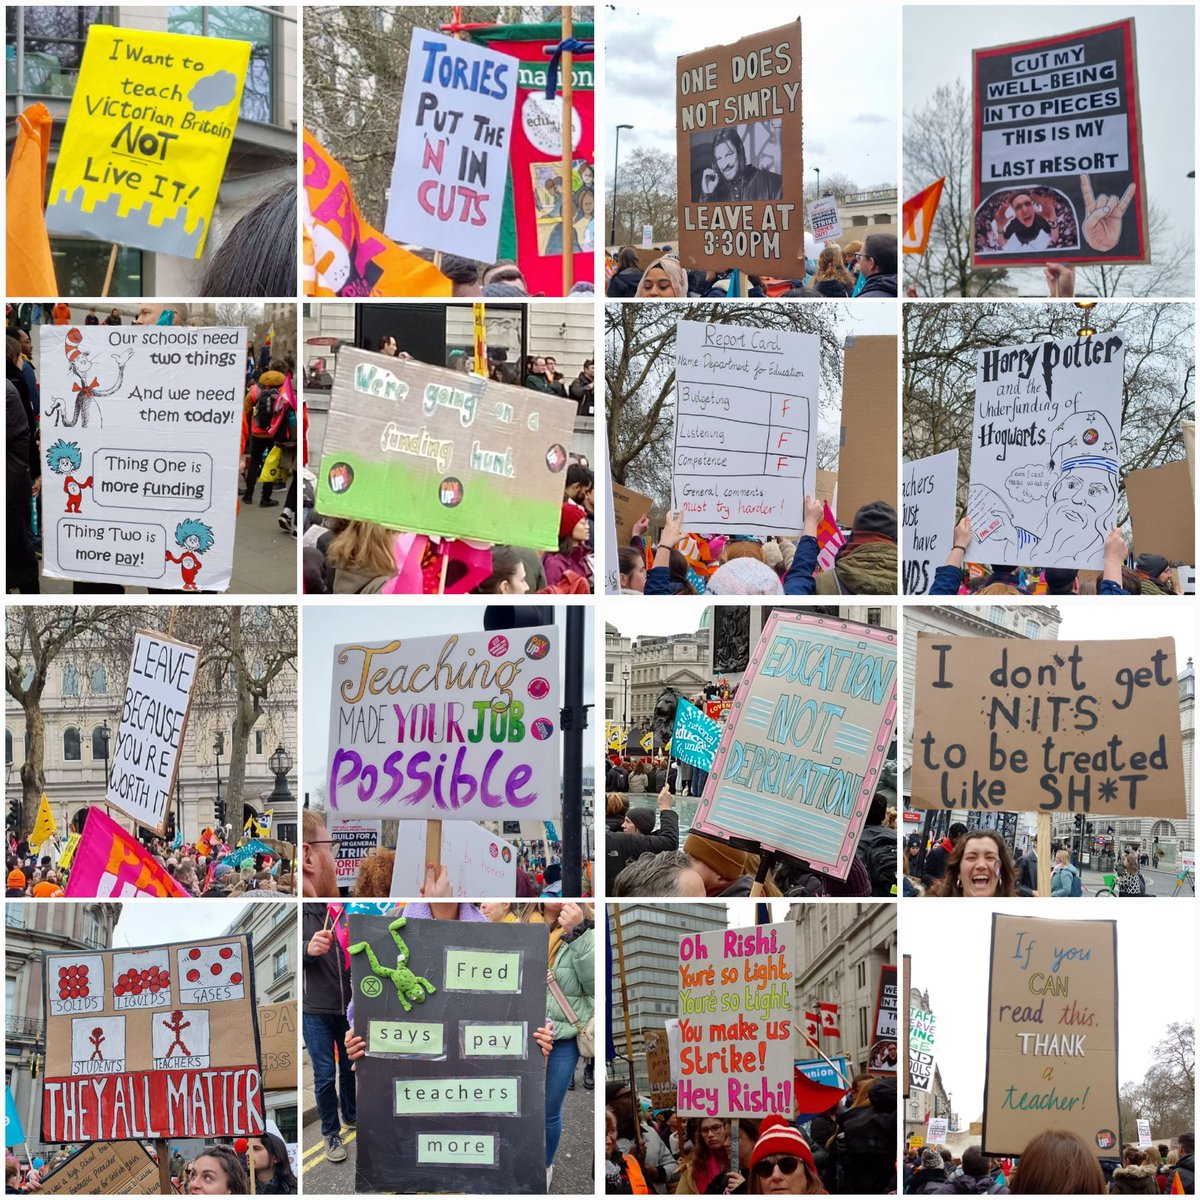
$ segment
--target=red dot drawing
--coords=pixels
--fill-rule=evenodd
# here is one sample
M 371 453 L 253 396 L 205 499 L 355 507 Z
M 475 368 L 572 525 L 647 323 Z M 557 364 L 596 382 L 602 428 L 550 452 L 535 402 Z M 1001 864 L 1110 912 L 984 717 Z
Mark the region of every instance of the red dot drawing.
M 232 957 L 233 951 L 231 947 L 228 946 L 220 948 L 219 955 L 222 959 L 228 959 Z
M 193 969 L 188 971 L 186 977 L 188 981 L 194 983 L 198 982 L 200 978 L 199 970 Z
M 230 982 L 235 985 L 242 983 L 242 977 L 241 973 L 236 972 L 230 976 Z
M 210 969 L 213 976 L 218 976 L 221 974 L 223 969 L 220 963 L 213 963 Z
M 188 957 L 193 960 L 199 959 L 201 956 L 201 952 L 199 948 L 194 948 L 189 951 Z
M 59 967 L 59 979 L 61 980 L 66 977 L 68 972 L 68 968 L 64 967 Z

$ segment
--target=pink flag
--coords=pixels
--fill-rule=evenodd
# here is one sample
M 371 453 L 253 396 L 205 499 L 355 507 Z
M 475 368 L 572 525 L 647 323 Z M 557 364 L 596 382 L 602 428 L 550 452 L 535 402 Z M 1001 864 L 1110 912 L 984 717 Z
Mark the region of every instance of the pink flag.
M 189 894 L 174 880 L 160 863 L 148 853 L 140 843 L 107 815 L 102 808 L 94 806 L 89 809 L 81 838 L 71 863 L 65 893 L 68 898 L 121 898 L 140 895 L 187 898 Z
M 837 552 L 845 544 L 847 540 L 839 527 L 835 516 L 827 500 L 824 504 L 824 513 L 818 525 L 817 536 L 819 551 L 817 562 L 818 568 L 823 571 L 829 570 L 833 567 Z

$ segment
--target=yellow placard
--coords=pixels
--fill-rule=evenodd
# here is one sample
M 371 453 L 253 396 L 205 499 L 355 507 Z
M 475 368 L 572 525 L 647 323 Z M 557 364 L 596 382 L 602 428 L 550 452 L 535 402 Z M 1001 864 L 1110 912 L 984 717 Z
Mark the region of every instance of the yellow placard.
M 81 236 L 194 259 L 201 255 L 236 126 L 251 46 L 241 41 L 91 25 L 50 191 L 45 221 L 51 233 Z

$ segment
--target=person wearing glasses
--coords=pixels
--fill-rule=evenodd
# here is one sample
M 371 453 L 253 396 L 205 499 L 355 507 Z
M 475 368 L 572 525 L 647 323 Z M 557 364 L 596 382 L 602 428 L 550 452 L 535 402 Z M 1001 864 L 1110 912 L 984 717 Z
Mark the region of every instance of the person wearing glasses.
M 828 1194 L 815 1167 L 812 1151 L 801 1132 L 779 1115 L 773 1114 L 763 1119 L 748 1166 L 750 1194 Z M 726 1195 L 736 1192 L 745 1181 L 743 1176 L 736 1172 L 730 1172 L 727 1178 Z

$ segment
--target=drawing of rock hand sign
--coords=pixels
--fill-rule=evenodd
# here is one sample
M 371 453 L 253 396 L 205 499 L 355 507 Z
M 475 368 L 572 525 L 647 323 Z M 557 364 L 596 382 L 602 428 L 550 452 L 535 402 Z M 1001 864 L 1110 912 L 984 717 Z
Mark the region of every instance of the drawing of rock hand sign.
M 1094 194 L 1089 176 L 1083 173 L 1080 179 L 1086 214 L 1082 227 L 1083 236 L 1092 249 L 1102 253 L 1112 250 L 1120 240 L 1123 218 L 1136 191 L 1136 182 L 1130 183 L 1118 201 L 1116 196 L 1103 193 L 1097 198 Z

